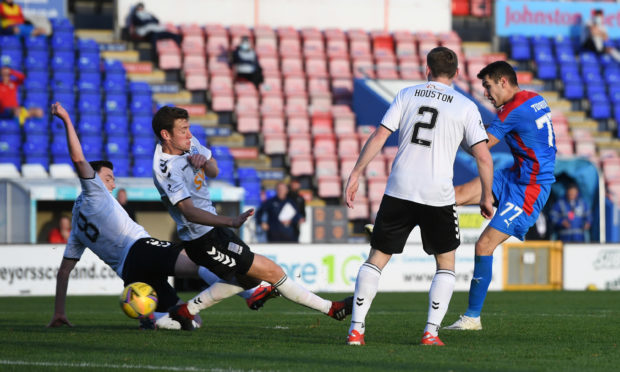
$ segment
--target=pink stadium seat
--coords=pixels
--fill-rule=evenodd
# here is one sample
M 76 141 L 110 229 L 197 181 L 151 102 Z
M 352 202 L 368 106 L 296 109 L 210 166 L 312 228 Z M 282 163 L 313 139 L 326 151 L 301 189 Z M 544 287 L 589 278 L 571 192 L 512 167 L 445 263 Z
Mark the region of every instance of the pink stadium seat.
M 325 176 L 334 177 L 338 177 L 339 173 L 338 164 L 339 159 L 335 156 L 317 154 L 315 161 L 315 177 L 320 178 Z
M 286 103 L 287 107 L 296 108 L 294 111 L 303 111 L 307 110 L 308 106 L 308 99 L 306 95 L 304 94 L 292 94 L 286 96 Z
M 324 58 L 325 54 L 325 48 L 322 39 L 305 39 L 303 45 L 303 53 L 306 58 L 312 57 L 317 58 Z
M 272 27 L 265 25 L 256 25 L 254 29 L 254 33 L 257 39 L 265 37 L 265 38 L 270 37 L 276 38 L 276 34 Z
M 436 47 L 439 46 L 438 42 L 435 40 L 431 41 L 419 41 L 418 52 L 420 56 L 420 57 L 425 58 L 428 53 L 431 50 Z
M 354 156 L 346 155 L 340 157 L 340 175 L 343 179 L 347 179 L 352 171 L 357 161 L 358 156 Z M 360 181 L 360 185 L 362 183 L 361 179 Z
M 318 77 L 314 78 L 309 78 L 308 81 L 308 92 L 310 95 L 324 93 L 330 93 L 329 82 L 330 81 L 326 78 L 322 77 Z
M 283 98 L 280 96 L 269 96 L 267 97 L 263 97 L 261 104 L 260 110 L 262 115 L 276 115 L 274 116 L 282 115 L 284 107 Z
M 267 97 L 282 97 L 283 92 L 282 91 L 282 82 L 280 76 L 265 76 L 263 82 L 260 87 L 260 94 L 263 99 Z
M 229 48 L 228 36 L 224 35 L 209 35 L 207 39 L 206 49 L 209 56 L 218 56 L 223 54 L 225 55 Z
M 176 43 L 170 39 L 166 39 L 162 40 L 158 40 L 156 44 L 156 49 L 159 54 L 166 53 L 180 53 L 180 49 Z
M 299 77 L 304 76 L 304 73 L 302 61 L 300 58 L 293 58 L 289 57 L 282 60 L 281 67 L 282 74 L 286 77 L 294 76 Z
M 299 39 L 299 34 L 297 30 L 294 27 L 290 26 L 281 26 L 276 29 L 276 33 L 277 33 L 279 39 L 290 38 L 294 38 Z
M 344 137 L 340 137 L 338 141 L 338 155 L 342 157 L 345 156 L 355 156 L 359 155 L 359 151 L 360 151 L 358 139 L 356 134 L 354 134 Z
M 395 30 L 393 33 L 393 37 L 396 42 L 402 42 L 400 41 L 407 42 L 414 42 L 415 38 L 411 31 L 407 30 Z
M 366 40 L 351 40 L 350 45 L 350 54 L 352 58 L 365 57 L 371 57 L 371 50 L 370 43 L 367 38 Z
M 313 149 L 315 154 L 328 155 L 336 155 L 336 143 L 335 139 L 331 136 L 323 134 L 315 137 Z M 314 128 L 311 129 L 314 130 Z
M 337 28 L 325 28 L 323 32 L 327 40 L 342 40 L 346 41 L 346 36 L 345 32 L 341 29 Z
M 303 27 L 305 28 L 301 29 L 301 33 L 302 39 L 307 40 L 321 40 L 323 39 L 323 35 L 321 31 L 315 27 Z
M 311 129 L 313 134 L 320 134 L 329 133 L 329 134 L 333 133 L 333 118 L 330 112 L 325 113 L 323 112 L 313 112 L 311 119 Z
M 276 71 L 280 71 L 279 66 L 278 59 L 274 57 L 260 57 L 259 59 L 259 63 L 264 73 L 267 72 Z
M 342 183 L 340 178 L 336 176 L 325 176 L 318 178 L 318 193 L 319 197 L 326 198 L 340 198 L 342 195 Z
M 234 99 L 232 94 L 218 94 L 211 92 L 213 93 L 212 100 L 212 110 L 218 112 L 222 112 L 233 111 L 234 107 Z
M 351 67 L 348 59 L 343 59 L 337 58 L 330 60 L 329 65 L 329 72 L 331 77 L 335 79 L 351 79 Z
M 241 24 L 234 24 L 229 26 L 229 32 L 231 36 L 232 37 L 241 35 L 242 36 L 247 36 L 252 35 L 252 33 L 250 29 L 245 25 Z
M 369 214 L 369 203 L 367 198 L 356 196 L 356 197 L 353 203 L 353 208 L 347 208 L 348 219 L 351 220 L 364 219 L 368 219 L 370 215 Z
M 367 32 L 365 30 L 361 29 L 350 29 L 347 31 L 347 35 L 350 41 L 359 40 L 369 41 L 369 36 Z
M 353 73 L 355 78 L 363 78 L 367 77 L 371 78 L 375 78 L 374 66 L 371 59 L 358 59 L 353 61 Z
M 558 150 L 558 154 L 561 155 L 573 155 L 574 153 L 573 146 L 573 142 L 571 138 L 567 137 L 563 138 L 565 139 L 556 138 L 556 146 Z
M 603 173 L 605 177 L 606 181 L 620 181 L 620 157 L 608 157 L 602 160 Z
M 206 24 L 204 28 L 205 28 L 205 32 L 207 36 L 228 36 L 228 32 L 227 29 L 220 24 Z
M 200 35 L 188 35 L 183 38 L 182 44 L 181 48 L 184 54 L 189 55 L 196 54 L 204 56 L 204 51 L 205 45 L 204 38 L 201 33 Z
M 253 97 L 258 102 L 258 92 L 255 85 L 248 81 L 240 80 L 234 83 L 234 88 L 235 94 L 239 97 L 249 96 Z
M 294 94 L 302 95 L 306 95 L 306 82 L 304 77 L 301 75 L 299 76 L 285 76 L 284 83 L 284 93 L 287 95 L 296 95 Z
M 332 80 L 332 93 L 335 99 L 349 99 L 352 97 L 353 89 L 353 81 L 349 78 L 340 78 Z
M 185 55 L 183 61 L 183 69 L 186 71 L 201 71 L 206 74 L 206 58 L 202 55 Z
M 262 116 L 262 133 L 265 134 L 284 133 L 285 131 L 284 117 L 280 115 L 281 116 L 273 115 L 268 116 Z
M 608 159 L 616 159 L 620 158 L 620 157 L 618 153 L 615 149 L 609 148 L 601 148 L 603 149 L 599 149 L 599 153 L 600 157 L 604 164 L 605 160 Z M 555 129 L 555 118 L 554 120 L 554 131 Z
M 233 50 L 237 48 L 241 42 L 242 38 L 245 36 L 247 36 L 250 40 L 251 45 L 253 42 L 253 38 L 251 34 L 246 34 L 248 35 L 241 35 L 231 36 L 231 38 L 230 49 Z
M 163 70 L 176 69 L 180 69 L 182 65 L 181 56 L 178 52 L 176 53 L 165 53 L 159 54 L 159 68 Z
M 332 104 L 332 98 L 331 93 L 327 92 L 322 93 L 313 93 L 310 97 L 310 104 L 311 110 L 328 111 Z
M 222 74 L 231 75 L 231 70 L 227 60 L 222 57 L 213 56 L 209 57 L 208 64 L 208 69 L 210 73 L 219 75 Z
M 409 41 L 397 41 L 396 44 L 396 55 L 400 57 L 405 56 L 417 56 L 417 52 L 415 44 L 413 40 Z
M 255 47 L 255 51 L 258 56 L 259 59 L 264 58 L 277 58 L 278 54 L 277 48 L 270 43 L 266 43 L 265 40 L 271 40 L 269 39 L 259 39 L 256 43 L 261 42 Z M 275 44 L 275 39 L 273 39 L 273 40 Z
M 368 197 L 371 202 L 377 201 L 381 201 L 383 197 L 387 183 L 387 177 L 368 177 Z
M 287 38 L 285 39 L 280 39 L 279 49 L 279 53 L 282 58 L 297 58 L 297 59 L 301 58 L 301 46 L 300 42 L 298 38 Z
M 237 131 L 240 133 L 258 133 L 260 130 L 260 119 L 257 112 L 246 112 L 245 113 L 241 113 L 237 115 Z
M 211 77 L 210 85 L 210 89 L 212 94 L 222 94 L 226 93 L 227 94 L 232 95 L 233 91 L 232 79 L 230 76 L 222 75 L 215 75 Z
M 309 124 L 309 117 L 302 115 L 294 115 L 292 116 L 288 116 L 287 123 L 287 132 L 289 135 L 300 134 L 308 134 L 310 125 Z
M 325 59 L 321 58 L 309 58 L 311 59 L 306 59 L 305 63 L 306 69 L 306 73 L 308 78 L 327 78 L 328 74 L 327 73 L 327 69 Z
M 307 154 L 297 155 L 291 156 L 290 161 L 290 172 L 292 176 L 313 175 L 314 173 L 314 168 L 313 159 L 311 155 Z
M 334 131 L 337 136 L 345 135 L 350 134 L 355 134 L 355 116 L 352 112 L 345 115 L 334 116 Z
M 402 79 L 415 80 L 424 80 L 423 67 L 416 61 L 411 61 L 401 60 L 400 65 L 400 74 Z
M 278 134 L 274 133 L 272 134 L 265 134 L 264 137 L 263 142 L 265 154 L 270 155 L 281 154 L 285 154 L 287 149 L 287 145 L 286 134 L 282 133 Z
M 312 152 L 311 137 L 306 134 L 291 134 L 289 141 L 288 154 L 291 158 L 299 155 L 310 155 Z
M 328 58 L 344 58 L 348 59 L 348 51 L 347 44 L 345 39 L 327 39 L 327 54 Z
M 196 24 L 183 24 L 179 26 L 179 29 L 183 35 L 184 41 L 186 37 L 197 36 L 203 37 L 203 28 Z
M 575 154 L 577 155 L 584 156 L 590 158 L 595 157 L 596 155 L 596 146 L 593 140 L 584 139 L 580 138 L 579 140 L 575 142 Z
M 392 61 L 378 61 L 376 66 L 377 72 L 377 77 L 380 79 L 399 79 L 398 74 L 396 70 L 396 64 Z
M 192 91 L 201 90 L 205 90 L 208 88 L 207 73 L 192 73 L 185 75 L 185 86 L 187 90 Z
M 244 113 L 258 113 L 259 104 L 258 101 L 258 96 L 245 95 L 243 96 L 238 96 L 235 111 L 237 114 Z
M 385 167 L 385 161 L 383 155 L 377 155 L 368 165 L 366 168 L 365 175 L 369 178 L 380 177 L 384 177 L 387 175 Z

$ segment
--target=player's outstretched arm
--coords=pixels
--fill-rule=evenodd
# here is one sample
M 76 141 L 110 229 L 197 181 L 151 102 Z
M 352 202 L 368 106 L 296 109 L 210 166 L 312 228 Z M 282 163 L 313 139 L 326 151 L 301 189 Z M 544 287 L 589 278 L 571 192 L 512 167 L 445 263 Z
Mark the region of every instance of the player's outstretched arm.
M 254 209 L 250 209 L 235 217 L 220 216 L 196 207 L 194 205 L 190 197 L 179 202 L 177 205 L 181 212 L 188 221 L 208 226 L 216 226 L 237 228 L 244 224 L 248 218 L 254 214 Z
M 56 102 L 51 107 L 51 113 L 62 120 L 66 129 L 66 134 L 69 151 L 69 153 L 78 175 L 81 178 L 93 178 L 95 173 L 93 169 L 86 160 L 78 137 L 70 117 L 68 113 L 60 103 Z
M 472 147 L 473 154 L 476 160 L 481 184 L 481 197 L 480 201 L 481 215 L 487 219 L 490 219 L 493 215 L 493 197 L 492 193 L 493 171 L 493 161 L 490 153 L 489 148 L 485 142 L 480 142 Z
M 54 314 L 50 322 L 46 327 L 59 327 L 63 325 L 74 326 L 67 320 L 65 312 L 65 307 L 67 290 L 70 274 L 77 262 L 76 260 L 70 260 L 63 257 L 59 270 L 57 274 L 56 291 L 55 299 Z
M 349 208 L 353 208 L 353 203 L 355 199 L 355 195 L 359 186 L 359 177 L 362 175 L 365 168 L 370 162 L 381 150 L 392 132 L 383 126 L 379 126 L 371 135 L 368 139 L 361 151 L 357 161 L 348 179 L 345 191 L 346 203 Z

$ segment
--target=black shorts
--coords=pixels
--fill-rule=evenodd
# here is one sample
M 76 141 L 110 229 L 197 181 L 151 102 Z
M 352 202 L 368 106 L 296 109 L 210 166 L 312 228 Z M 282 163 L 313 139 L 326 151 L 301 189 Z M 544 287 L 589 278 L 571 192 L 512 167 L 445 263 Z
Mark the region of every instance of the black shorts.
M 235 275 L 243 275 L 247 273 L 253 262 L 254 258 L 254 254 L 246 244 L 230 229 L 223 227 L 215 227 L 200 238 L 190 241 L 184 241 L 183 244 L 186 252 L 189 258 L 198 265 L 205 267 L 222 279 L 229 281 L 233 280 Z
M 451 205 L 438 207 L 421 204 L 406 200 L 384 195 L 377 216 L 371 240 L 371 247 L 387 254 L 396 254 L 401 253 L 411 232 L 415 226 L 420 226 L 423 248 L 427 254 L 439 254 L 449 252 L 457 248 L 460 244 L 460 234 L 458 224 L 458 218 L 455 205 Z
M 122 277 L 125 286 L 134 282 L 144 282 L 152 286 L 157 293 L 158 299 L 157 312 L 167 312 L 169 308 L 177 304 L 179 298 L 175 290 L 168 282 L 168 276 L 174 276 L 175 263 L 183 247 L 179 246 L 167 241 L 163 241 L 153 238 L 141 238 L 130 249 L 124 263 Z

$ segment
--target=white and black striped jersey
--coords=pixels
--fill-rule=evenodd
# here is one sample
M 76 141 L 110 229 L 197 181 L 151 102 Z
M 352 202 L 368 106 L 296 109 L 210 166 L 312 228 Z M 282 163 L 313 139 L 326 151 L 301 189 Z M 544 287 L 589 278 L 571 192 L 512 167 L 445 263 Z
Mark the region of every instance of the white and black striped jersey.
M 163 201 L 172 217 L 176 223 L 179 236 L 183 241 L 190 241 L 198 238 L 210 231 L 212 227 L 194 223 L 188 221 L 177 207 L 177 203 L 190 197 L 194 206 L 214 214 L 216 214 L 215 208 L 212 204 L 203 169 L 197 169 L 192 166 L 187 158 L 189 154 L 203 154 L 208 160 L 212 156 L 210 150 L 200 144 L 196 138 L 192 136 L 190 151 L 181 155 L 173 155 L 162 152 L 161 144 L 157 144 L 153 161 L 153 179 Z
M 63 257 L 70 259 L 80 259 L 86 247 L 92 250 L 96 255 L 113 269 L 121 277 L 125 259 L 129 250 L 137 240 L 150 236 L 143 227 L 133 221 L 124 209 L 106 188 L 99 176 L 95 172 L 95 177 L 91 179 L 80 179 L 82 191 L 76 200 L 72 212 L 72 227 Z
M 432 206 L 442 206 L 455 204 L 455 197 L 453 183 L 453 166 L 457 150 L 464 137 L 469 147 L 488 139 L 479 111 L 473 102 L 449 86 L 437 82 L 431 81 L 426 83 L 402 89 L 397 95 L 384 116 L 381 124 L 392 132 L 399 129 L 398 151 L 389 176 L 385 193 L 394 197 Z

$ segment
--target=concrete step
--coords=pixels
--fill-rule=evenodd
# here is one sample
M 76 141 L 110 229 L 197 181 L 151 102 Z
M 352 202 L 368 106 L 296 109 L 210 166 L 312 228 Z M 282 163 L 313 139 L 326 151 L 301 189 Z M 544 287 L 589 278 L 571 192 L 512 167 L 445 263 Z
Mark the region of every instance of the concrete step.
M 177 93 L 159 93 L 153 94 L 153 99 L 158 102 L 163 103 L 186 104 L 191 104 L 191 93 L 188 91 L 181 91 Z
M 135 81 L 139 81 L 151 83 L 165 83 L 165 73 L 160 70 L 155 70 L 149 73 L 127 73 L 129 80 Z
M 462 42 L 462 48 L 466 58 L 492 53 L 492 47 L 491 43 L 485 42 Z
M 205 115 L 194 115 L 190 117 L 190 122 L 193 124 L 199 124 L 206 127 L 210 127 L 221 126 L 233 128 L 231 125 L 222 124 L 218 124 L 218 115 L 214 112 L 209 112 Z
M 585 120 L 586 116 L 584 111 L 570 111 L 565 113 L 565 115 L 569 124 L 572 122 L 579 122 Z
M 581 130 L 587 130 L 593 132 L 598 132 L 598 124 L 596 121 L 592 120 L 581 120 L 583 121 L 579 121 L 569 122 L 569 128 L 572 130 L 578 129 Z
M 213 145 L 219 145 L 233 147 L 244 147 L 244 138 L 242 134 L 237 133 L 233 133 L 229 136 L 224 137 L 216 136 L 209 137 L 209 142 Z M 270 165 L 270 161 L 268 164 Z
M 75 35 L 79 38 L 86 39 L 93 39 L 99 43 L 110 43 L 115 41 L 115 36 L 113 30 L 98 29 L 79 29 L 75 31 Z
M 549 106 L 552 112 L 561 112 L 566 113 L 571 111 L 571 103 L 565 100 L 559 100 L 557 101 L 548 101 Z
M 265 167 L 270 168 L 271 166 L 271 161 L 268 156 L 262 154 L 256 159 L 241 160 L 237 161 L 237 165 L 240 167 L 251 167 L 258 168 Z
M 125 51 L 105 51 L 101 53 L 102 58 L 119 60 L 125 62 L 139 62 L 139 53 L 134 50 L 127 50 Z
M 558 91 L 543 91 L 539 93 L 549 104 L 552 102 L 557 102 L 561 100 L 561 98 Z

